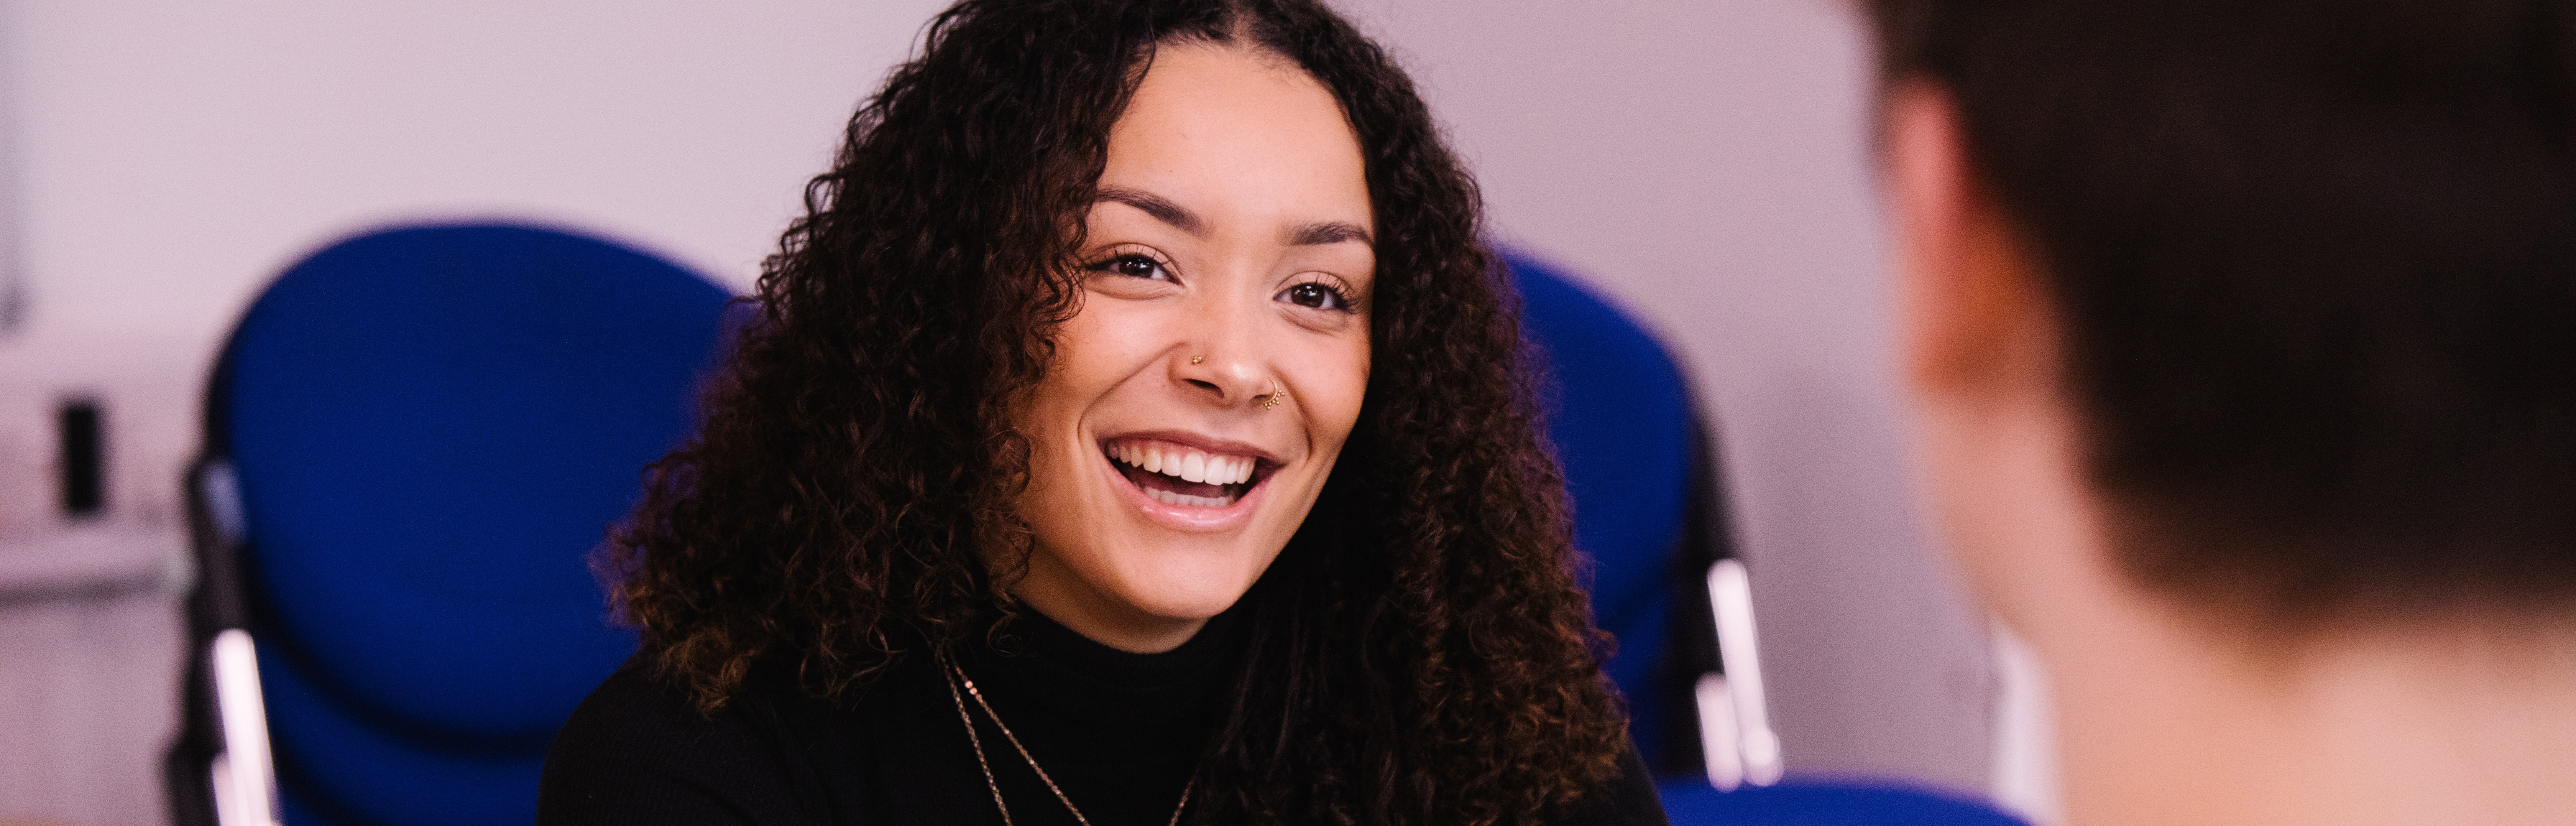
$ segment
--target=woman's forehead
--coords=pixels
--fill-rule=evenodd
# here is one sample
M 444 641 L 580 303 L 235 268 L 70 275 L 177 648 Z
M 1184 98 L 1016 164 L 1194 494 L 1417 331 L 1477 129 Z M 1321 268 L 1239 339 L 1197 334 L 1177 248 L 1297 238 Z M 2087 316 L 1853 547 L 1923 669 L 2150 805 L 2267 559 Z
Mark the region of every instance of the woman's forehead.
M 1150 192 L 1216 224 L 1259 225 L 1341 223 L 1373 227 L 1363 159 L 1356 136 L 1331 92 L 1294 64 L 1257 50 L 1208 43 L 1161 48 L 1129 105 L 1112 130 L 1102 189 Z

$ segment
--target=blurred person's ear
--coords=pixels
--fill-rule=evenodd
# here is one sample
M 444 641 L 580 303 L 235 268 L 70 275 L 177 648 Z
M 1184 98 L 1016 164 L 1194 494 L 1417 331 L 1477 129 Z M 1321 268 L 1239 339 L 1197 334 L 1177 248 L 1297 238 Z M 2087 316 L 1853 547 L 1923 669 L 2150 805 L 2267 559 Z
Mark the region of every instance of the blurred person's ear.
M 1975 393 L 2006 392 L 2007 385 L 2055 379 L 2055 336 L 2037 260 L 2004 210 L 1975 174 L 1952 96 L 1929 82 L 1912 81 L 1891 86 L 1884 111 L 1884 163 L 1896 234 L 1907 377 L 1918 389 Z
M 1882 165 L 1899 299 L 1899 360 L 1911 407 L 1917 480 L 1942 536 L 1986 606 L 2035 642 L 2094 622 L 2084 616 L 2117 586 L 2082 469 L 2079 417 L 2066 386 L 2057 320 L 2038 255 L 1993 193 L 1978 177 L 1952 96 L 1928 81 L 1891 83 L 1882 104 Z

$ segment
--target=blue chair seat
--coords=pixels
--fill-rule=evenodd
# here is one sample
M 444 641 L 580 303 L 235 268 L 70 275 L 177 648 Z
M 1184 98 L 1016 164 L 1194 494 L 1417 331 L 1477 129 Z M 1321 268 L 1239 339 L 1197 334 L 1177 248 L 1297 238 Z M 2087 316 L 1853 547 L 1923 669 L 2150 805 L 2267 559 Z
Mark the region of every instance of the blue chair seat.
M 1742 788 L 1724 793 L 1698 780 L 1666 783 L 1659 790 L 1673 826 L 2028 826 L 2022 820 L 1973 800 L 1924 789 L 1892 784 L 1836 783 L 1793 778 L 1778 785 Z

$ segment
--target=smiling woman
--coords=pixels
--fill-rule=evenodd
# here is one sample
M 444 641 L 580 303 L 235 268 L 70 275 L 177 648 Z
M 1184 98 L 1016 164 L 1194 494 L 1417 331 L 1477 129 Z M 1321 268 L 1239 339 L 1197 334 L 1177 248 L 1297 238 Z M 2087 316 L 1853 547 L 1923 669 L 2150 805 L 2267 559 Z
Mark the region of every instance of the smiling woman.
M 601 557 L 621 616 L 644 630 L 645 647 L 573 715 L 548 762 L 539 816 L 546 823 L 1662 823 L 1662 814 L 1599 671 L 1600 645 L 1572 576 L 1561 476 L 1540 446 L 1512 299 L 1478 239 L 1479 201 L 1400 69 L 1321 4 L 1297 0 L 969 1 L 934 20 L 924 50 L 863 107 L 760 283 L 759 311 L 707 395 L 701 437 L 651 468 L 647 496 Z
M 1160 48 L 1112 133 L 1081 256 L 1084 293 L 1078 312 L 1055 332 L 1056 361 L 1015 416 L 1016 431 L 1032 440 L 1031 483 L 1018 508 L 1039 538 L 1024 576 L 1009 590 L 1034 609 L 1105 644 L 1136 652 L 1173 649 L 1246 592 L 1306 519 L 1358 418 L 1370 371 L 1367 290 L 1374 280 L 1371 200 L 1358 143 L 1332 94 L 1295 65 L 1238 45 L 1191 43 Z

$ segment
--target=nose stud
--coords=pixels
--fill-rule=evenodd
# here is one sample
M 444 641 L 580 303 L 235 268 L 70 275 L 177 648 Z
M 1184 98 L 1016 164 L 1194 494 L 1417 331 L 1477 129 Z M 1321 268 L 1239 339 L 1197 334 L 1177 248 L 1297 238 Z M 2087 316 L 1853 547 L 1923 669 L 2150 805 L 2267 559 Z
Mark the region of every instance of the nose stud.
M 1190 362 L 1193 365 L 1197 365 L 1202 363 L 1204 359 L 1203 355 L 1191 357 Z

